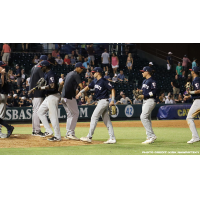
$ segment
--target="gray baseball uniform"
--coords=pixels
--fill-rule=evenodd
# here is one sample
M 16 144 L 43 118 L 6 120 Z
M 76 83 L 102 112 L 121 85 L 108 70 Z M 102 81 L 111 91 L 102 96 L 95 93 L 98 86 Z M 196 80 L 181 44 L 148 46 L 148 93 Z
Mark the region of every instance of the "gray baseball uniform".
M 53 132 L 48 122 L 46 115 L 47 111 L 49 111 L 49 117 L 53 127 L 55 135 L 56 138 L 60 140 L 61 138 L 61 134 L 59 125 L 58 112 L 58 105 L 61 97 L 59 92 L 58 91 L 58 81 L 57 77 L 53 71 L 51 70 L 45 74 L 45 80 L 47 81 L 47 85 L 49 85 L 53 83 L 55 84 L 55 88 L 47 90 L 46 89 L 46 94 L 47 96 L 40 106 L 37 112 L 38 115 L 44 126 L 47 133 L 52 134 L 53 134 Z
M 144 98 L 143 102 L 142 111 L 140 118 L 143 125 L 146 130 L 146 134 L 148 139 L 155 137 L 155 135 L 152 128 L 151 117 L 151 113 L 154 108 L 155 108 L 156 104 L 155 100 L 156 94 L 156 84 L 155 80 L 151 77 L 149 79 L 145 79 L 143 82 L 141 90 L 143 91 Z
M 66 136 L 70 135 L 75 136 L 75 131 L 74 131 L 76 126 L 79 114 L 79 112 L 76 99 L 75 100 L 76 90 L 77 86 L 81 83 L 80 75 L 75 71 L 71 71 L 73 72 L 68 73 L 66 77 L 65 76 L 65 81 L 64 86 L 62 92 L 61 98 L 61 102 L 67 114 L 67 122 L 66 129 L 67 131 Z
M 40 120 L 38 116 L 37 112 L 40 106 L 44 99 L 45 95 L 44 91 L 37 90 L 32 94 L 30 96 L 32 99 L 33 108 L 32 106 L 33 111 L 32 118 L 32 123 L 33 133 L 39 133 L 41 131 L 40 126 Z M 32 69 L 31 71 L 30 82 L 29 90 L 30 90 L 36 86 L 36 84 L 40 78 L 44 77 L 44 74 L 39 65 L 35 65 Z
M 113 127 L 111 122 L 110 117 L 108 114 L 108 110 L 109 102 L 108 98 L 109 98 L 108 90 L 110 90 L 113 88 L 109 81 L 103 78 L 102 78 L 98 80 L 96 79 L 89 84 L 89 88 L 92 89 L 96 88 L 95 89 L 95 93 L 98 103 L 92 115 L 91 120 L 89 133 L 87 136 L 90 140 L 92 137 L 98 121 L 100 117 L 101 116 L 109 132 L 110 138 L 111 139 L 115 139 L 115 137 Z

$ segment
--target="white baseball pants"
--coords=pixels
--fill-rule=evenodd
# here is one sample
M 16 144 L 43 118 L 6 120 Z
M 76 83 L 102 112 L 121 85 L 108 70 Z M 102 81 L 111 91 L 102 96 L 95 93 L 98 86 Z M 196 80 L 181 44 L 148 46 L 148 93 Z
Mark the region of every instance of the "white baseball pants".
M 65 98 L 61 98 L 61 102 L 67 114 L 67 120 L 66 129 L 67 131 L 66 135 L 71 135 L 75 136 L 75 130 L 74 132 L 78 119 L 79 115 L 79 111 L 76 99 L 75 98 L 69 99 Z
M 87 137 L 92 138 L 93 135 L 98 121 L 101 115 L 103 120 L 103 121 L 107 128 L 109 133 L 110 139 L 115 139 L 114 131 L 113 128 L 108 111 L 109 101 L 105 99 L 101 99 L 103 100 L 99 100 L 97 105 L 93 113 L 91 118 L 89 134 L 88 133 Z
M 3 119 L 5 118 L 6 109 L 7 97 L 9 97 L 5 94 L 0 94 L 0 118 Z M 0 134 L 1 132 L 2 126 L 0 123 Z
M 194 121 L 194 117 L 198 115 L 200 112 L 200 99 L 196 99 L 196 101 L 195 99 L 189 111 L 186 119 L 190 129 L 192 133 L 192 138 L 195 139 L 199 139 L 199 137 Z
M 154 137 L 155 137 L 155 135 L 152 128 L 151 117 L 151 113 L 154 108 L 155 108 L 156 104 L 154 100 L 155 99 L 146 99 L 148 100 L 143 100 L 142 111 L 141 115 L 140 116 L 141 121 L 143 125 L 146 130 L 146 134 L 148 139 Z
M 45 99 L 39 108 L 37 112 L 38 115 L 45 128 L 46 132 L 53 134 L 53 132 L 48 122 L 46 115 L 47 111 L 49 111 L 49 117 L 54 130 L 55 136 L 56 137 L 59 139 L 61 139 L 61 134 L 59 125 L 58 112 L 58 106 L 60 99 L 60 93 L 56 93 L 56 94 L 49 95 L 49 96 L 45 98 Z
M 33 111 L 32 116 L 32 124 L 33 132 L 38 133 L 41 131 L 40 124 L 40 120 L 37 113 L 38 110 L 43 101 L 43 98 L 36 98 L 34 97 L 32 101 L 33 106 L 32 109 L 32 113 Z

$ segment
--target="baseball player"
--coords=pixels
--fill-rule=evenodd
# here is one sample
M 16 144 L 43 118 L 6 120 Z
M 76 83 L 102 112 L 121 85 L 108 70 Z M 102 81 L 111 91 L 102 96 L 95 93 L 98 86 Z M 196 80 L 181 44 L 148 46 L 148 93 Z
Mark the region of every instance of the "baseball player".
M 148 66 L 145 66 L 142 71 L 141 69 L 140 71 L 143 72 L 142 74 L 145 79 L 142 84 L 142 89 L 141 87 L 142 92 L 142 96 L 141 94 L 138 98 L 142 100 L 143 100 L 142 112 L 140 116 L 140 118 L 144 127 L 146 130 L 147 140 L 141 143 L 144 144 L 150 144 L 154 142 L 157 138 L 153 131 L 151 121 L 151 113 L 154 108 L 155 108 L 156 104 L 155 100 L 156 96 L 156 83 L 154 79 L 152 77 L 152 68 Z
M 45 92 L 41 90 L 37 90 L 33 92 L 35 93 L 31 93 L 29 97 L 32 98 L 32 103 L 33 105 L 32 110 L 33 108 L 32 121 L 32 129 L 33 127 L 32 135 L 35 136 L 43 136 L 43 133 L 41 132 L 40 125 L 40 120 L 37 114 L 37 112 L 40 106 L 43 101 L 45 96 Z M 44 74 L 42 70 L 41 69 L 40 63 L 44 60 L 47 60 L 47 56 L 45 55 L 41 55 L 40 58 L 40 62 L 31 69 L 31 73 L 30 80 L 29 90 L 35 88 L 36 84 L 40 78 L 44 77 Z
M 200 110 L 200 79 L 199 75 L 200 69 L 199 67 L 192 67 L 194 68 L 189 70 L 191 70 L 191 74 L 193 78 L 192 85 L 194 90 L 192 91 L 188 91 L 188 93 L 189 95 L 184 97 L 185 101 L 186 100 L 190 98 L 193 98 L 193 103 L 189 111 L 186 119 L 192 133 L 192 139 L 186 143 L 191 144 L 193 144 L 192 143 L 200 141 L 200 140 L 194 121 L 194 117 L 199 114 Z
M 61 102 L 67 114 L 67 123 L 66 128 L 67 132 L 65 138 L 71 139 L 74 140 L 79 140 L 75 135 L 75 131 L 74 131 L 76 126 L 79 114 L 79 112 L 76 99 L 75 100 L 76 93 L 76 89 L 78 85 L 82 91 L 83 87 L 79 73 L 80 75 L 85 68 L 80 61 L 75 65 L 75 70 L 67 74 L 64 81 L 60 84 L 59 91 L 59 93 L 62 89 Z M 63 86 L 64 84 L 64 88 Z
M 80 138 L 81 141 L 90 142 L 92 142 L 92 137 L 98 121 L 100 117 L 101 116 L 108 130 L 110 137 L 106 142 L 103 143 L 108 144 L 112 144 L 116 143 L 116 139 L 114 133 L 113 127 L 108 112 L 108 107 L 110 104 L 110 106 L 114 105 L 115 95 L 115 91 L 109 81 L 103 78 L 102 77 L 102 68 L 96 66 L 92 72 L 93 73 L 94 73 L 95 80 L 92 81 L 87 87 L 80 91 L 76 97 L 76 98 L 80 98 L 81 94 L 89 90 L 90 89 L 95 89 L 95 93 L 98 103 L 92 115 L 91 120 L 89 134 L 85 137 Z M 111 90 L 112 95 L 112 99 L 110 103 L 109 105 L 109 98 L 108 90 Z
M 42 61 L 40 64 L 42 70 L 45 74 L 45 79 L 47 82 L 47 86 L 40 87 L 39 90 L 45 90 L 47 96 L 40 106 L 37 112 L 38 115 L 46 130 L 46 131 L 41 137 L 53 136 L 53 137 L 52 137 L 47 140 L 52 141 L 60 141 L 61 139 L 61 134 L 59 125 L 58 114 L 58 106 L 61 96 L 59 92 L 58 91 L 58 79 L 56 75 L 50 68 L 50 63 L 47 61 Z M 55 135 L 54 137 L 53 135 L 53 132 L 48 122 L 46 115 L 47 111 L 49 111 L 49 117 L 55 133 Z
M 7 98 L 9 91 L 9 86 L 6 78 L 5 69 L 5 65 L 1 60 L 0 62 L 0 69 L 1 77 L 0 82 L 1 86 L 0 99 L 0 138 L 9 138 L 12 133 L 14 129 L 14 127 L 7 124 L 6 120 L 5 122 L 4 119 L 6 110 L 6 106 Z M 1 131 L 2 125 L 6 127 L 7 129 L 7 134 L 3 134 Z

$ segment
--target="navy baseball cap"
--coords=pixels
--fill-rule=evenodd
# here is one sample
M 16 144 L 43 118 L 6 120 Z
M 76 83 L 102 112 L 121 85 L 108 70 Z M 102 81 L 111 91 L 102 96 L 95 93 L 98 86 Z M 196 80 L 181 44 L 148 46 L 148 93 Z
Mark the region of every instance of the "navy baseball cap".
M 45 55 L 41 55 L 40 58 L 40 60 L 47 60 L 47 56 Z
M 0 66 L 3 67 L 7 65 L 2 61 L 0 61 Z
M 190 71 L 194 71 L 195 73 L 199 73 L 200 72 L 200 68 L 196 66 L 197 67 L 193 67 L 193 69 L 189 69 Z
M 92 72 L 98 72 L 102 73 L 102 71 L 103 71 L 101 67 L 95 67 Z
M 147 66 L 143 68 L 144 69 L 139 71 L 143 72 L 151 72 L 152 70 L 152 68 L 148 66 Z
M 81 67 L 79 68 L 84 69 L 86 68 L 81 64 L 83 63 L 80 62 L 76 63 L 75 68 Z
M 40 64 L 41 68 L 43 66 L 49 66 L 51 64 L 46 60 L 45 60 L 41 62 Z

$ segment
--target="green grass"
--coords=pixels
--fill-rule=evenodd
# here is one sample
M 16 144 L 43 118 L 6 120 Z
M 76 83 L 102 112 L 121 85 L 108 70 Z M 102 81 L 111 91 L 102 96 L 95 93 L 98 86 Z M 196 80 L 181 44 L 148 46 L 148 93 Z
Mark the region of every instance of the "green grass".
M 0 148 L 0 155 L 168 155 L 190 155 L 194 154 L 195 155 L 200 154 L 200 142 L 192 144 L 187 144 L 187 141 L 191 139 L 191 133 L 189 128 L 154 128 L 155 133 L 158 139 L 153 144 L 145 145 L 141 144 L 146 138 L 145 130 L 141 127 L 131 128 L 133 127 L 116 127 L 114 129 L 117 140 L 117 144 L 108 145 L 104 144 L 96 145 L 80 146 L 58 147 L 51 147 L 29 148 Z M 93 140 L 105 141 L 109 138 L 108 133 L 106 128 L 96 128 Z M 88 132 L 89 128 L 76 128 L 76 133 L 77 137 L 86 136 Z M 14 134 L 24 134 L 31 133 L 31 128 L 20 128 L 16 127 Z M 65 134 L 65 128 L 61 128 L 62 136 L 66 135 Z M 197 130 L 200 132 L 200 129 Z

